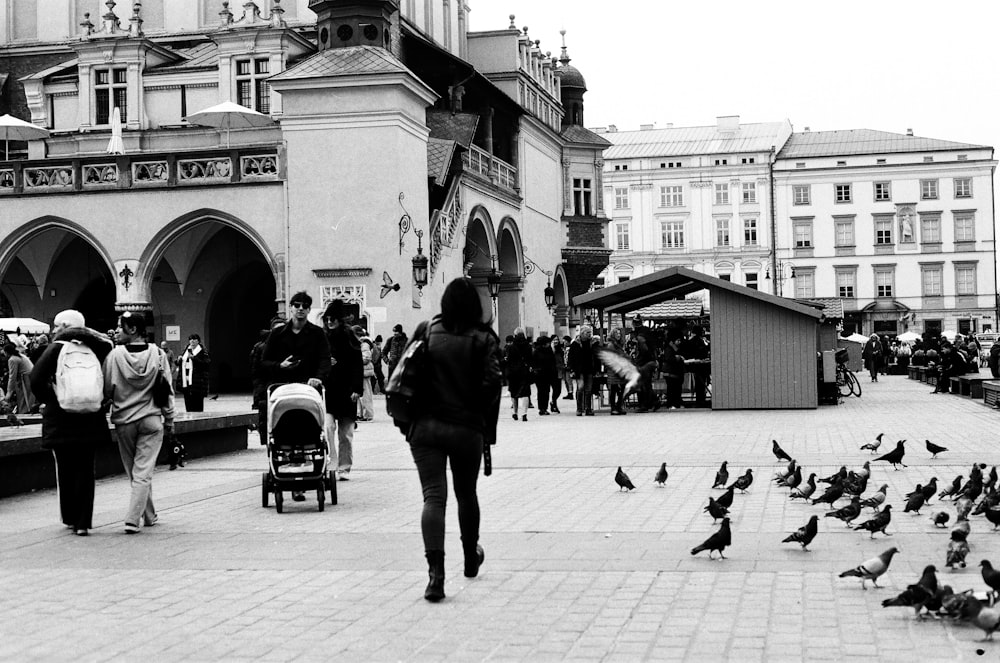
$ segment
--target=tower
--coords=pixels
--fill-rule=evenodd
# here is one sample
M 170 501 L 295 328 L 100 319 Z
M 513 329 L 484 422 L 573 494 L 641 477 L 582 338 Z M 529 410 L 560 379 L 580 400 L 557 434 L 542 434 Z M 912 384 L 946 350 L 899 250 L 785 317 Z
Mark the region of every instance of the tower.
M 561 100 L 564 110 L 564 114 L 562 124 L 564 128 L 568 126 L 584 126 L 584 111 L 583 96 L 587 90 L 584 78 L 579 70 L 571 65 L 565 42 L 565 30 L 561 30 L 563 43 L 559 60 L 560 65 L 556 72 L 560 79 Z
M 391 50 L 392 38 L 392 19 L 399 11 L 399 0 L 310 0 L 309 7 L 317 16 L 317 38 L 319 50 L 323 50 L 364 45 L 375 46 Z

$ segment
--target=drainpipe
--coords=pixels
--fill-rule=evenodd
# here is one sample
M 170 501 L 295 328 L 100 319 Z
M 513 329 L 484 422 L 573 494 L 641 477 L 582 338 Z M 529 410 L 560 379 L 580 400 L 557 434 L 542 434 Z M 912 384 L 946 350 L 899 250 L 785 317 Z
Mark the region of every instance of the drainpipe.
M 991 169 L 991 206 L 994 222 L 994 239 L 993 243 L 994 275 L 995 280 L 994 285 L 994 302 L 993 306 L 994 312 L 994 324 L 993 328 L 994 332 L 1000 331 L 1000 298 L 997 291 L 997 258 L 996 235 L 996 213 L 995 190 L 993 183 L 995 178 L 995 165 Z M 991 161 L 993 157 L 993 153 L 991 151 Z
M 282 140 L 285 165 L 285 175 L 283 185 L 284 240 L 284 277 L 283 292 L 276 293 L 282 300 L 282 306 L 279 308 L 279 313 L 283 313 L 287 318 L 289 315 L 288 304 L 290 289 L 291 264 L 290 255 L 290 215 L 289 182 L 287 165 L 288 149 L 287 140 Z M 283 306 L 284 311 L 280 310 Z
M 777 236 L 775 203 L 774 165 L 776 157 L 776 153 L 775 146 L 772 145 L 769 152 L 768 171 L 769 178 L 770 220 L 771 244 L 771 271 L 773 282 L 777 287 L 775 292 L 780 294 L 781 288 L 780 281 L 781 275 L 778 274 L 777 267 Z

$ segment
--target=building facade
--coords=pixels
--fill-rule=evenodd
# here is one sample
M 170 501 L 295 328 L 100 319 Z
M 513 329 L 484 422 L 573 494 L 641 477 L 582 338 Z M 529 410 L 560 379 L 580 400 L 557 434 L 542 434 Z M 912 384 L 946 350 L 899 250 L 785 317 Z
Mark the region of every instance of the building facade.
M 82 309 L 95 326 L 111 324 L 117 310 L 147 312 L 158 341 L 200 332 L 215 358 L 213 379 L 223 390 L 247 385 L 246 355 L 260 330 L 294 291 L 308 290 L 318 309 L 334 298 L 346 299 L 372 334 L 388 334 L 396 322 L 410 329 L 434 312 L 446 282 L 463 274 L 474 279 L 501 335 L 523 325 L 534 333 L 564 331 L 576 322 L 568 305 L 607 266 L 606 221 L 598 205 L 568 216 L 567 193 L 574 177 L 600 182 L 604 140 L 582 127 L 583 79 L 565 53 L 556 59 L 516 26 L 480 34 L 467 31 L 468 3 L 458 0 L 295 0 L 233 3 L 210 0 L 165 0 L 127 5 L 79 0 L 15 0 L 0 17 L 0 112 L 10 113 L 51 131 L 48 139 L 12 144 L 11 159 L 0 163 L 0 305 L 6 314 L 47 319 L 67 306 Z M 188 122 L 188 116 L 230 100 L 271 118 L 263 126 L 218 128 Z M 108 154 L 116 114 L 121 122 L 121 149 Z M 573 100 L 575 116 L 564 112 L 564 95 Z M 426 284 L 417 281 L 425 258 Z

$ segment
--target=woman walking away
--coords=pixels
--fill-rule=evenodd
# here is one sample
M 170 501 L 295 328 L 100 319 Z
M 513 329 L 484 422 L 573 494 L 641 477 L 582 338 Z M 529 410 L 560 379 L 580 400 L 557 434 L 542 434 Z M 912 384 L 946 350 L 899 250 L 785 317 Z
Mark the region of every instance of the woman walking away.
M 31 372 L 31 387 L 38 401 L 45 405 L 42 414 L 42 446 L 54 452 L 61 521 L 78 536 L 87 536 L 92 525 L 95 484 L 95 448 L 99 445 L 110 445 L 111 437 L 106 418 L 106 409 L 100 406 L 103 398 L 103 378 L 102 365 L 113 346 L 104 334 L 85 327 L 84 315 L 74 310 L 65 310 L 55 316 L 53 327 L 54 342 L 48 345 Z M 62 409 L 59 396 L 68 410 Z M 70 353 L 61 358 L 61 353 Z M 60 365 L 64 370 L 59 375 Z
M 881 367 L 882 359 L 882 344 L 877 334 L 872 333 L 862 352 L 862 356 L 865 366 L 870 372 L 871 382 L 878 382 L 878 373 Z
M 513 342 L 507 346 L 506 365 L 506 373 L 509 393 L 512 401 L 513 411 L 512 417 L 516 422 L 519 411 L 523 413 L 521 417 L 522 421 L 527 421 L 528 400 L 530 395 L 531 377 L 532 348 L 525 335 L 524 329 L 519 327 L 515 329 Z
M 532 359 L 532 370 L 537 387 L 538 399 L 538 414 L 541 416 L 550 414 L 550 392 L 554 385 L 559 385 L 559 380 L 557 373 L 555 355 L 552 350 L 549 337 L 542 335 L 535 342 Z M 551 391 L 552 396 L 551 403 L 551 412 L 558 412 L 556 400 L 559 391 Z
M 495 442 L 501 383 L 499 339 L 488 325 L 484 324 L 481 300 L 474 284 L 469 279 L 457 278 L 447 285 L 441 301 L 441 314 L 430 322 L 424 335 L 414 333 L 415 338 L 426 337 L 426 395 L 422 398 L 423 412 L 411 427 L 407 437 L 421 483 L 424 499 L 421 526 L 430 579 L 424 594 L 426 601 L 437 602 L 444 598 L 445 517 L 448 491 L 446 467 L 450 464 L 455 495 L 458 502 L 458 515 L 464 558 L 464 577 L 476 577 L 486 555 L 479 543 L 480 512 L 477 494 L 477 482 L 484 445 Z

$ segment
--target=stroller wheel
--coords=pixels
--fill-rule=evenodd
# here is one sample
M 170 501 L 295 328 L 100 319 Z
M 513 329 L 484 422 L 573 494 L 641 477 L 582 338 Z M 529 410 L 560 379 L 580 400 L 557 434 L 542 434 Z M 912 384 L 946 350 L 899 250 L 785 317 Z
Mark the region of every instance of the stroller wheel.
M 269 474 L 265 472 L 262 475 L 262 507 L 266 509 L 269 505 Z
M 325 493 L 324 489 L 321 485 L 317 490 L 318 509 L 322 513 L 325 509 Z
M 280 488 L 276 488 L 274 494 L 275 500 L 275 504 L 276 512 L 280 514 L 283 512 L 283 493 Z

